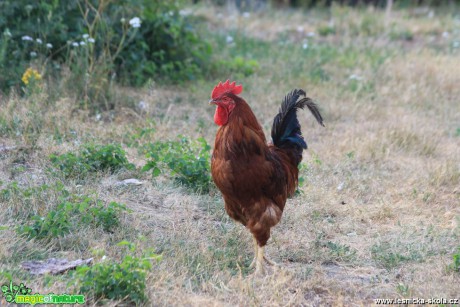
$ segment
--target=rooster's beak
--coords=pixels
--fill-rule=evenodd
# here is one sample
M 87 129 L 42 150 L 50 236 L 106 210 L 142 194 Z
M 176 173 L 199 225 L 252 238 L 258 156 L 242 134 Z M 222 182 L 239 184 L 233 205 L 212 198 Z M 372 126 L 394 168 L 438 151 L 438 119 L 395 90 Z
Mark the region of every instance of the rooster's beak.
M 211 99 L 210 101 L 209 99 L 209 104 L 211 105 L 215 104 L 213 105 L 217 105 L 217 101 L 213 99 Z

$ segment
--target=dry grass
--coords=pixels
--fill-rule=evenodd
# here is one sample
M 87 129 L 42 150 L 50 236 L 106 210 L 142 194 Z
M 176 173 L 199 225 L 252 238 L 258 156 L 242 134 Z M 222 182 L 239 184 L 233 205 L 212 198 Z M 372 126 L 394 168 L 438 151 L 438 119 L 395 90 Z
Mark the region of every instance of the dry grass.
M 459 20 L 446 15 L 420 16 L 404 11 L 394 13 L 390 24 L 396 29 L 406 29 L 414 35 L 413 41 L 393 40 L 385 24 L 384 13 L 377 11 L 356 11 L 336 7 L 330 12 L 311 12 L 263 11 L 246 18 L 226 9 L 200 7 L 193 12 L 205 18 L 217 37 L 234 35 L 236 46 L 218 46 L 224 58 L 236 52 L 259 61 L 260 69 L 250 76 L 221 76 L 235 78 L 245 85 L 244 95 L 267 132 L 282 96 L 292 88 L 301 87 L 321 106 L 327 128 L 320 128 L 306 112 L 301 114 L 301 123 L 309 146 L 301 175 L 305 180 L 299 196 L 289 200 L 282 221 L 273 231 L 267 251 L 281 266 L 265 278 L 252 278 L 247 268 L 252 258 L 252 242 L 249 232 L 227 218 L 219 193 L 214 189 L 206 196 L 195 195 L 163 178 L 152 181 L 149 175 L 138 172 L 126 172 L 113 175 L 102 173 L 84 182 L 62 181 L 70 191 L 124 204 L 133 211 L 122 216 L 122 228 L 111 234 L 84 229 L 47 245 L 19 237 L 13 229 L 20 221 L 16 215 L 28 210 L 39 213 L 57 202 L 52 192 L 45 199 L 32 195 L 26 209 L 24 198 L 1 203 L 2 221 L 9 229 L 0 231 L 0 267 L 4 277 L 10 274 L 37 292 L 66 292 L 68 277 L 33 277 L 17 268 L 20 260 L 62 256 L 70 258 L 89 257 L 98 249 L 112 261 L 119 261 L 122 256 L 116 242 L 128 240 L 143 248 L 153 247 L 164 258 L 148 273 L 147 286 L 148 305 L 235 306 L 337 305 L 344 306 L 369 305 L 376 298 L 414 297 L 427 298 L 459 298 L 460 275 L 447 269 L 459 244 L 460 226 L 460 95 L 458 63 L 459 50 L 452 49 L 452 40 L 460 40 Z M 8 134 L 0 145 L 18 147 L 1 153 L 0 179 L 4 187 L 15 180 L 21 188 L 54 183 L 63 180 L 47 173 L 49 153 L 75 151 L 85 142 L 124 143 L 140 128 L 154 128 L 155 132 L 143 139 L 144 143 L 173 138 L 180 134 L 195 138 L 202 135 L 212 144 L 216 129 L 212 122 L 213 111 L 206 103 L 214 83 L 199 81 L 175 88 L 154 86 L 140 90 L 123 89 L 124 94 L 146 102 L 146 109 L 121 108 L 97 118 L 74 107 L 72 97 L 63 97 L 45 111 L 30 115 L 30 108 L 47 102 L 43 93 L 30 98 L 10 97 L 0 103 L 1 110 L 10 110 L 4 117 L 9 124 L 17 117 L 28 130 L 24 133 Z M 119 187 L 116 181 L 134 176 L 146 182 L 140 187 Z M 337 33 L 324 37 L 306 35 L 326 25 L 334 25 Z M 127 148 L 129 160 L 140 168 L 146 160 L 133 148 Z M 319 66 L 327 77 L 319 77 L 313 73 Z M 444 31 L 451 33 L 449 39 L 441 38 Z M 363 78 L 355 81 L 348 77 L 354 74 Z M 304 42 L 310 44 L 306 51 L 301 48 Z M 109 305 L 123 304 L 110 300 Z

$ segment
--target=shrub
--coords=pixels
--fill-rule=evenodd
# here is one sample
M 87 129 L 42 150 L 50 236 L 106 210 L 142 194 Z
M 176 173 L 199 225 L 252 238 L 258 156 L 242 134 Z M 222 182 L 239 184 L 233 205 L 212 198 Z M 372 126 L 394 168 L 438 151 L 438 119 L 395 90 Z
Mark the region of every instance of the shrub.
M 92 294 L 95 299 L 121 299 L 138 304 L 146 300 L 145 291 L 145 281 L 148 270 L 152 268 L 151 260 L 160 260 L 161 256 L 157 255 L 152 252 L 147 252 L 142 258 L 125 255 L 121 263 L 107 262 L 96 263 L 91 267 L 84 266 L 77 268 L 74 274 L 74 279 L 79 287 L 79 292 L 83 294 Z M 130 252 L 135 252 L 135 247 L 131 243 L 124 241 L 118 244 L 119 246 L 126 245 L 130 245 Z
M 174 179 L 178 183 L 183 185 L 196 192 L 207 193 L 209 190 L 211 181 L 210 176 L 210 147 L 204 138 L 200 138 L 195 141 L 191 141 L 184 137 L 180 137 L 180 141 L 170 141 L 153 143 L 146 147 L 146 156 L 148 160 L 147 164 L 143 167 L 143 171 L 152 171 L 153 178 L 157 176 L 162 172 L 161 169 L 165 167 L 169 168 Z
M 210 44 L 198 36 L 194 28 L 194 18 L 179 10 L 177 2 L 141 0 L 121 0 L 116 2 L 105 0 L 81 0 L 59 1 L 6 0 L 0 2 L 0 82 L 0 91 L 7 91 L 12 87 L 19 89 L 22 85 L 21 77 L 28 67 L 34 67 L 44 76 L 60 75 L 62 66 L 71 68 L 70 86 L 85 107 L 112 108 L 108 98 L 113 80 L 132 85 L 141 85 L 150 78 L 154 77 L 176 82 L 188 79 L 195 79 L 203 74 L 211 52 Z
M 60 155 L 52 154 L 50 158 L 51 163 L 64 173 L 65 178 L 85 176 L 90 172 L 107 171 L 114 172 L 124 168 L 127 169 L 133 169 L 134 165 L 127 160 L 125 151 L 122 149 L 120 145 L 112 144 L 107 145 L 85 145 L 78 154 L 68 153 Z
M 259 69 L 259 65 L 258 61 L 251 59 L 246 59 L 242 57 L 238 56 L 237 57 L 223 60 L 218 60 L 214 65 L 214 70 L 222 75 L 234 75 L 241 76 L 241 78 L 249 76 L 255 73 Z
M 60 203 L 56 208 L 50 211 L 44 216 L 36 215 L 32 216 L 30 220 L 32 223 L 19 226 L 16 231 L 20 234 L 25 235 L 30 239 L 35 238 L 49 240 L 57 237 L 61 237 L 69 233 L 74 232 L 83 226 L 101 227 L 105 232 L 111 232 L 120 224 L 118 214 L 127 210 L 125 206 L 112 201 L 107 207 L 103 205 L 101 201 L 86 197 L 83 200 L 75 202 L 68 201 Z

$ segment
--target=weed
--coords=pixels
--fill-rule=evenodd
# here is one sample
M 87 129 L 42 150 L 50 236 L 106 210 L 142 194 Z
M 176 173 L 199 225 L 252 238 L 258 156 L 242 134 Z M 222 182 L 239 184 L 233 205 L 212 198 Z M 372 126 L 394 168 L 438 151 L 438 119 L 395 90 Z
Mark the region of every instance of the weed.
M 323 241 L 323 236 L 320 234 L 314 243 L 317 248 L 323 248 L 326 252 L 325 258 L 328 258 L 322 262 L 352 262 L 356 257 L 356 250 L 351 248 L 350 246 L 332 242 L 333 241 Z
M 453 263 L 449 265 L 448 265 L 447 269 L 451 271 L 458 272 L 460 272 L 460 245 L 457 249 L 457 253 L 456 251 L 452 256 Z
M 35 215 L 30 218 L 31 223 L 22 225 L 17 228 L 18 233 L 26 236 L 30 239 L 35 238 L 49 240 L 57 237 L 61 237 L 71 232 L 76 231 L 83 226 L 101 227 L 105 232 L 112 232 L 120 223 L 118 215 L 123 211 L 127 210 L 125 206 L 114 202 L 110 203 L 106 208 L 99 200 L 95 201 L 88 197 L 78 202 L 71 202 L 69 201 L 61 203 L 54 209 L 48 212 L 45 216 Z
M 356 250 L 350 248 L 349 246 L 335 243 L 330 241 L 326 242 L 326 246 L 329 250 L 331 256 L 338 260 L 345 261 L 349 261 L 353 259 L 356 255 Z
M 61 155 L 53 154 L 50 156 L 50 160 L 53 165 L 62 172 L 66 178 L 72 177 L 77 178 L 88 175 L 90 173 L 100 171 L 110 171 L 111 173 L 123 169 L 133 169 L 134 165 L 128 162 L 125 151 L 122 149 L 120 145 L 112 144 L 107 145 L 85 145 L 77 155 L 71 152 Z
M 390 245 L 390 243 L 384 242 L 379 244 L 375 244 L 371 249 L 372 258 L 385 268 L 385 269 L 390 270 L 394 268 L 399 267 L 402 263 L 412 261 L 421 262 L 424 260 L 422 252 L 413 247 L 415 246 L 407 245 L 404 249 L 406 250 L 401 250 L 396 247 Z
M 209 191 L 211 183 L 210 174 L 210 147 L 204 138 L 200 138 L 194 141 L 192 141 L 185 137 L 181 136 L 179 141 L 175 141 L 159 142 L 148 145 L 145 149 L 148 161 L 142 170 L 145 171 L 152 171 L 153 178 L 160 175 L 162 167 L 169 168 L 170 172 L 176 182 L 196 192 L 205 193 Z
M 143 142 L 147 139 L 155 132 L 155 128 L 151 127 L 149 128 L 138 128 L 134 133 L 128 134 L 126 136 L 127 142 L 127 146 L 130 147 L 136 147 L 136 148 L 140 147 Z
M 136 257 L 126 254 L 120 264 L 109 261 L 98 263 L 90 267 L 85 266 L 77 268 L 74 274 L 72 283 L 76 282 L 79 288 L 80 293 L 93 295 L 96 300 L 103 299 L 111 299 L 126 300 L 137 304 L 146 301 L 145 291 L 146 285 L 146 275 L 152 266 L 151 261 L 154 260 L 159 261 L 162 257 L 152 252 L 147 252 L 141 257 Z M 118 246 L 128 245 L 131 253 L 135 252 L 135 246 L 129 242 L 123 241 L 118 244 Z
M 319 26 L 317 29 L 318 34 L 322 36 L 334 35 L 336 34 L 336 30 L 334 26 L 328 25 L 322 25 L 324 26 Z
M 396 288 L 397 288 L 397 292 L 404 296 L 408 296 L 410 293 L 409 286 L 402 283 L 399 283 Z
M 237 74 L 235 77 L 240 76 L 243 78 L 251 75 L 256 72 L 259 68 L 259 64 L 257 60 L 251 59 L 246 59 L 240 56 L 229 59 L 221 60 L 216 62 L 216 71 L 218 68 L 220 74 L 224 75 Z
M 406 29 L 402 29 L 400 30 L 396 29 L 392 29 L 392 30 L 389 35 L 391 40 L 396 40 L 411 41 L 414 39 L 414 35 L 413 34 L 410 30 Z

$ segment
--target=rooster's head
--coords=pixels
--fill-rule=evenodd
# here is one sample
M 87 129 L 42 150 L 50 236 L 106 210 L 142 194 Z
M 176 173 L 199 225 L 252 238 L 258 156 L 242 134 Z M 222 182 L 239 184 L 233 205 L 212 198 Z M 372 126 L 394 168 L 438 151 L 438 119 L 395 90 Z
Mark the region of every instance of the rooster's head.
M 214 116 L 214 120 L 217 125 L 221 126 L 225 125 L 228 121 L 230 115 L 236 104 L 235 99 L 237 95 L 241 93 L 243 89 L 242 85 L 236 85 L 235 81 L 231 83 L 228 79 L 225 83 L 220 82 L 213 90 L 211 96 L 210 104 L 216 104 L 216 111 Z

